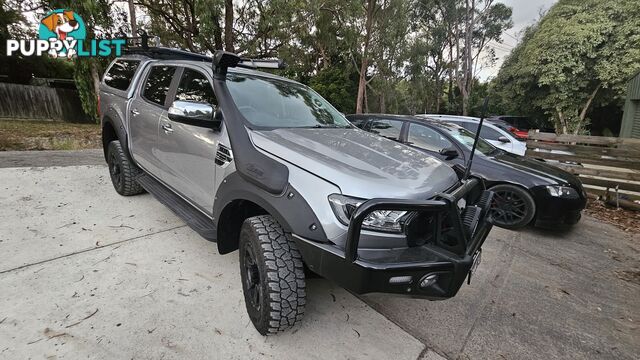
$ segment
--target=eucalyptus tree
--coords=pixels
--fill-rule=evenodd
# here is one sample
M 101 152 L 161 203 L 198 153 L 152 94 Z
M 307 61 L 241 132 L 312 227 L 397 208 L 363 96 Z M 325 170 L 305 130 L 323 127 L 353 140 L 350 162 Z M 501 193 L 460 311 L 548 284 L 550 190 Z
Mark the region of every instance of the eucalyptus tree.
M 640 70 L 640 8 L 636 0 L 601 1 L 597 0 L 560 0 L 541 20 L 537 25 L 529 29 L 525 38 L 503 65 L 494 83 L 494 87 L 503 92 L 503 97 L 509 97 L 510 102 L 542 112 L 555 123 L 557 132 L 578 134 L 584 132 L 589 122 L 589 115 L 593 106 L 615 105 L 621 106 L 625 94 L 627 79 Z

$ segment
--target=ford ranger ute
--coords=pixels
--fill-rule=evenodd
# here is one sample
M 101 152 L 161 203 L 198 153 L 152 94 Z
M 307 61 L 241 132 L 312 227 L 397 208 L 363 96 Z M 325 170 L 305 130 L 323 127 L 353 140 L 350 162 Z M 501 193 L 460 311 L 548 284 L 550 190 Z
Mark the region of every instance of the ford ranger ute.
M 131 49 L 110 64 L 101 83 L 99 96 L 104 154 L 115 190 L 124 197 L 147 191 L 172 210 L 205 239 L 216 242 L 220 255 L 239 250 L 239 263 L 246 308 L 254 327 L 264 336 L 290 328 L 301 320 L 305 306 L 305 274 L 315 273 L 357 294 L 374 292 L 400 294 L 432 300 L 452 298 L 477 265 L 482 245 L 492 226 L 488 211 L 492 195 L 476 177 L 466 175 L 465 167 L 452 168 L 440 161 L 402 144 L 358 129 L 316 92 L 299 83 L 255 69 L 282 67 L 279 61 L 246 60 L 232 53 L 217 51 L 212 57 L 175 49 L 145 46 Z

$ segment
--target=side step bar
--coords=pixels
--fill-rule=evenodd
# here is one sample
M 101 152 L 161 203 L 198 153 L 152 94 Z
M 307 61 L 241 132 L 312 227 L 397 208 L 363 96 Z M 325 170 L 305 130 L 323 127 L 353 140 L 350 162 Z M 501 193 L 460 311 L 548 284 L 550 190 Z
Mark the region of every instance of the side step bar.
M 161 183 L 148 174 L 143 173 L 135 179 L 146 191 L 150 193 L 160 202 L 169 208 L 179 217 L 186 222 L 188 226 L 209 241 L 216 241 L 217 237 L 217 231 L 211 219 L 209 218 L 173 192 Z

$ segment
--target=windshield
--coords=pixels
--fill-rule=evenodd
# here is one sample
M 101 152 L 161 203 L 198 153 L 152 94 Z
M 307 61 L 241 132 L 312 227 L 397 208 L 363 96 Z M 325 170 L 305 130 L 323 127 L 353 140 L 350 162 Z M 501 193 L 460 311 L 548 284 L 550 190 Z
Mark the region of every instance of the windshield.
M 444 127 L 457 141 L 466 147 L 471 151 L 475 138 L 475 134 L 461 127 L 454 125 Z M 476 149 L 479 153 L 486 155 L 491 153 L 497 149 L 495 147 L 483 139 L 479 137 Z
M 351 126 L 344 116 L 328 102 L 310 88 L 300 84 L 264 77 L 230 72 L 227 76 L 227 85 L 236 106 L 249 123 L 256 126 L 275 128 L 297 128 L 308 127 L 312 128 L 333 127 L 347 128 Z

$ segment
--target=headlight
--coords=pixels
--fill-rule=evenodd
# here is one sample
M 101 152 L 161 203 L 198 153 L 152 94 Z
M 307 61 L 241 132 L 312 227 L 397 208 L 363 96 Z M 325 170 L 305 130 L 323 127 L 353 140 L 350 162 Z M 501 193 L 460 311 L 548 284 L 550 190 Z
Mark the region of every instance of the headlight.
M 553 185 L 555 186 L 546 186 L 546 188 L 550 195 L 554 197 L 569 198 L 577 198 L 579 197 L 577 192 L 574 188 L 565 186 Z
M 392 232 L 398 233 L 402 231 L 402 219 L 408 213 L 404 211 L 378 210 L 371 213 L 363 220 L 362 227 L 365 229 L 377 231 Z M 353 213 L 365 200 L 353 198 L 338 194 L 331 194 L 328 198 L 333 211 L 337 218 L 345 225 L 349 225 L 350 219 Z

